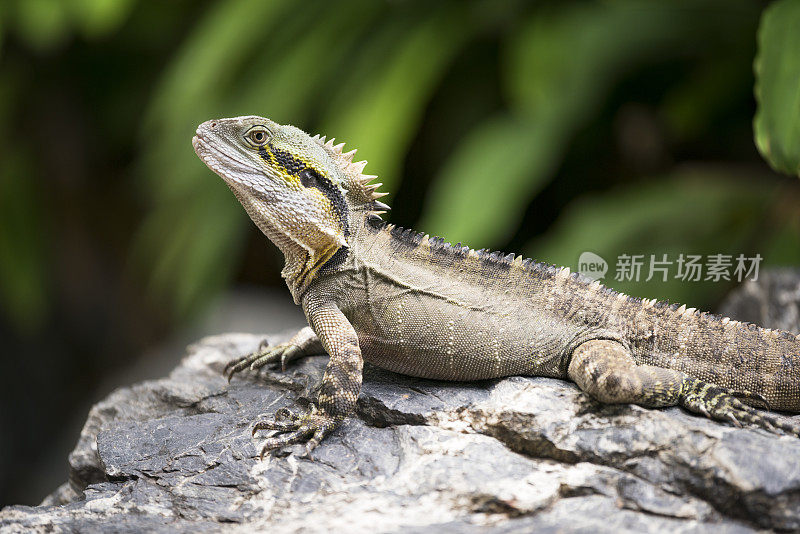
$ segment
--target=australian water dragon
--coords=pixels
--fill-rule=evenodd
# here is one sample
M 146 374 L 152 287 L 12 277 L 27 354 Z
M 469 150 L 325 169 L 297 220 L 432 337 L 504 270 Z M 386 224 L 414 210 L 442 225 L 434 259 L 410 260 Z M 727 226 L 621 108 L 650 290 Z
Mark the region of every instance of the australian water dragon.
M 265 348 L 233 361 L 226 369 L 227 375 L 324 351 L 331 356 L 314 404 L 306 414 L 280 410 L 274 420 L 259 420 L 252 429 L 279 431 L 266 439 L 261 453 L 299 442 L 312 449 L 354 410 L 361 387 L 363 361 L 403 374 L 427 378 L 463 381 L 515 375 L 546 376 L 572 380 L 586 393 L 604 403 L 634 403 L 652 408 L 679 405 L 712 418 L 756 425 L 773 432 L 781 431 L 800 436 L 800 425 L 758 410 L 754 406 L 800 412 L 800 337 L 787 332 L 765 329 L 674 304 L 630 297 L 562 268 L 496 252 L 478 251 L 385 223 L 379 215 L 387 210 L 373 176 L 362 174 L 366 162 L 352 162 L 355 151 L 343 152 L 343 145 L 261 117 L 247 116 L 208 121 L 200 125 L 192 142 L 198 156 L 226 182 L 254 222 L 285 255 L 283 275 L 296 303 L 302 306 L 310 326 L 302 329 L 288 343 Z

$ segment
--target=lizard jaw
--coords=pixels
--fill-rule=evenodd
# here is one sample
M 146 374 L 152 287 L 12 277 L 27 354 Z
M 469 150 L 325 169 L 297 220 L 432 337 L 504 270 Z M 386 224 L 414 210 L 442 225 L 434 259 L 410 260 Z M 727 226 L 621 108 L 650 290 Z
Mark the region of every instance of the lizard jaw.
M 207 137 L 203 130 L 204 123 L 197 130 L 192 142 L 195 153 L 212 171 L 228 183 L 248 187 L 263 193 L 269 193 L 264 186 L 264 178 L 263 171 L 217 148 Z

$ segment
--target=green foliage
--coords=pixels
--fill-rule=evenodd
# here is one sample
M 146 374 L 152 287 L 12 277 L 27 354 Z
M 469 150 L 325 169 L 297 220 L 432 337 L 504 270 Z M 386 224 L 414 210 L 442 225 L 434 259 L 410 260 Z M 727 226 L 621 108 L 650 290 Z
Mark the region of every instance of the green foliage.
M 48 51 L 64 44 L 72 31 L 76 30 L 84 36 L 91 39 L 103 37 L 118 28 L 126 19 L 134 5 L 134 0 L 10 0 L 2 8 L 0 16 L 11 21 L 10 25 L 28 45 L 39 51 Z
M 755 62 L 756 81 L 755 90 L 758 107 L 754 122 L 755 140 L 760 152 L 773 168 L 779 171 L 800 176 L 800 0 L 781 0 L 772 4 L 764 13 L 758 33 L 759 50 Z
M 380 173 L 381 179 L 388 190 L 395 190 L 400 177 L 402 160 L 421 121 L 425 105 L 430 99 L 436 83 L 445 73 L 450 60 L 464 43 L 472 30 L 471 23 L 453 9 L 443 6 L 424 17 L 419 17 L 415 20 L 400 20 L 398 30 L 393 31 L 394 22 L 386 21 L 396 38 L 386 43 L 389 48 L 376 55 L 382 46 L 368 47 L 368 51 L 360 58 L 353 58 L 364 62 L 355 68 L 356 73 L 363 68 L 363 76 L 355 75 L 343 84 L 348 89 L 339 91 L 331 101 L 322 122 L 321 131 L 330 132 L 368 156 L 373 170 Z
M 667 253 L 667 261 L 677 262 L 679 255 L 723 255 L 753 257 L 757 254 L 770 258 L 765 252 L 770 246 L 770 239 L 762 239 L 763 228 L 752 223 L 766 217 L 778 199 L 777 184 L 768 186 L 722 168 L 694 167 L 678 170 L 674 175 L 661 177 L 655 181 L 634 184 L 616 189 L 595 197 L 578 199 L 565 209 L 551 231 L 545 236 L 529 244 L 525 252 L 557 264 L 577 267 L 579 255 L 586 250 L 597 254 L 608 262 L 609 272 L 604 282 L 614 288 L 640 297 L 665 298 L 701 307 L 718 293 L 720 284 L 703 280 L 697 282 L 679 280 L 677 263 L 670 265 L 666 282 L 657 271 L 651 280 L 647 281 L 651 254 L 660 262 Z M 644 264 L 639 281 L 614 280 L 614 271 L 620 255 L 644 255 Z M 796 264 L 800 262 L 800 249 L 795 247 L 785 250 L 789 254 L 784 259 Z
M 23 331 L 31 332 L 41 325 L 48 307 L 47 266 L 44 235 L 45 215 L 39 202 L 42 194 L 33 180 L 18 180 L 17 176 L 30 175 L 31 171 L 28 154 L 20 151 L 6 156 L 0 169 L 0 211 L 3 221 L 0 227 L 0 298 L 4 315 Z
M 44 205 L 41 185 L 36 178 L 35 158 L 30 149 L 6 127 L 0 130 L 0 146 L 4 146 L 0 160 L 0 319 L 5 319 L 27 334 L 34 332 L 41 326 L 51 303 L 51 289 L 48 278 L 49 255 L 47 249 L 51 244 L 47 238 L 45 230 L 49 222 Z M 8 68 L 0 71 L 0 125 L 10 124 L 16 101 L 20 98 L 21 91 L 18 72 Z
M 703 18 L 693 20 L 692 12 L 702 15 L 705 2 L 655 4 L 634 0 L 625 0 L 606 4 L 578 4 L 556 9 L 541 9 L 524 22 L 516 33 L 510 33 L 506 47 L 506 88 L 511 104 L 512 118 L 482 122 L 466 138 L 436 180 L 422 218 L 422 225 L 436 233 L 449 236 L 467 235 L 476 246 L 489 246 L 509 238 L 531 198 L 553 175 L 577 129 L 592 119 L 606 98 L 610 87 L 625 73 L 644 62 L 687 53 L 694 46 L 700 45 L 708 26 L 722 23 L 735 27 L 737 21 Z M 487 191 L 487 177 L 491 177 L 492 188 Z
M 65 4 L 56 0 L 30 0 L 32 1 L 17 2 L 15 6 L 15 30 L 33 47 L 41 50 L 54 47 L 65 39 L 69 30 L 68 12 Z
M 464 241 L 477 248 L 483 248 L 508 239 L 530 199 L 550 176 L 564 149 L 562 138 L 555 132 L 515 117 L 501 116 L 481 123 L 470 132 L 447 161 L 444 168 L 433 183 L 427 200 L 420 227 L 433 234 L 447 236 L 469 236 Z
M 125 21 L 134 5 L 134 0 L 68 0 L 67 2 L 70 6 L 77 23 L 85 36 L 92 39 L 102 37 L 115 30 L 119 25 Z

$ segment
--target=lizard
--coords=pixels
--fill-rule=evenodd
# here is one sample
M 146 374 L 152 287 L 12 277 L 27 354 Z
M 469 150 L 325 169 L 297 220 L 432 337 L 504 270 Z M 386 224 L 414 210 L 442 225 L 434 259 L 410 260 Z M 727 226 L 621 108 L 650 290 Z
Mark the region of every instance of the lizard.
M 223 371 L 229 381 L 237 373 L 270 365 L 286 365 L 303 356 L 325 352 L 330 357 L 314 400 L 302 413 L 282 408 L 271 418 L 259 418 L 251 432 L 268 431 L 260 455 L 299 443 L 309 452 L 354 412 L 361 387 L 364 361 L 393 372 L 430 379 L 468 381 L 519 375 L 550 377 L 572 381 L 585 393 L 601 403 L 630 403 L 652 408 L 675 406 L 736 425 L 749 424 L 772 432 L 800 436 L 800 422 L 775 416 L 770 409 L 800 413 L 800 335 L 763 328 L 669 302 L 632 297 L 564 268 L 513 255 L 474 249 L 388 223 L 380 216 L 388 211 L 376 176 L 364 174 L 365 161 L 353 162 L 355 150 L 344 152 L 344 145 L 256 115 L 206 121 L 198 126 L 192 143 L 197 156 L 226 183 L 254 223 L 286 257 L 282 275 L 296 304 L 302 306 L 308 324 L 286 343 L 264 347 L 231 361 Z

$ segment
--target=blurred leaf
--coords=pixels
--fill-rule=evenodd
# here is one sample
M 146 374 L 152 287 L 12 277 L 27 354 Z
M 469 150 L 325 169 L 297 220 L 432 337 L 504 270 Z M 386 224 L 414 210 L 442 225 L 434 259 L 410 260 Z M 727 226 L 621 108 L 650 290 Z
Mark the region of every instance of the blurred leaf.
M 468 135 L 437 177 L 422 217 L 421 227 L 451 239 L 467 241 L 474 246 L 492 246 L 509 238 L 534 194 L 552 177 L 576 130 L 591 119 L 603 102 L 610 87 L 626 71 L 644 60 L 668 54 L 681 54 L 692 48 L 690 36 L 700 34 L 692 23 L 687 25 L 686 3 L 667 4 L 628 0 L 614 2 L 582 4 L 545 8 L 534 14 L 510 40 L 507 46 L 506 77 L 512 109 L 521 118 L 502 127 L 495 123 L 480 125 Z
M 68 0 L 73 17 L 81 28 L 85 36 L 89 38 L 96 38 L 107 34 L 113 31 L 124 22 L 134 5 L 134 0 Z
M 322 122 L 321 132 L 346 142 L 350 148 L 359 148 L 360 156 L 369 158 L 370 165 L 365 172 L 378 173 L 387 190 L 395 190 L 400 174 L 401 164 L 415 132 L 421 122 L 425 106 L 451 60 L 474 29 L 460 15 L 460 11 L 448 4 L 429 15 L 417 17 L 417 22 L 406 34 L 392 40 L 388 55 L 381 57 L 370 52 L 381 49 L 368 47 L 361 61 L 372 66 L 362 76 L 350 78 L 355 82 L 338 92 L 337 97 L 330 102 L 328 115 Z
M 757 180 L 733 180 L 729 169 L 684 169 L 673 176 L 579 199 L 567 208 L 546 236 L 531 243 L 525 248 L 525 253 L 545 262 L 568 266 L 576 271 L 578 258 L 583 251 L 592 251 L 608 261 L 609 271 L 603 283 L 631 295 L 664 298 L 693 305 L 707 305 L 729 288 L 725 283 L 687 282 L 670 278 L 665 283 L 658 276 L 646 283 L 650 255 L 654 254 L 659 261 L 664 253 L 674 262 L 680 254 L 744 254 L 749 257 L 765 251 L 763 237 L 753 223 L 769 211 L 776 197 L 774 188 L 767 188 Z M 640 281 L 614 281 L 617 259 L 621 254 L 644 254 L 645 260 Z M 677 265 L 673 264 L 669 272 L 672 278 L 677 274 Z M 763 257 L 766 263 L 770 263 L 770 257 Z
M 24 0 L 16 3 L 16 30 L 20 35 L 31 47 L 41 51 L 53 49 L 64 41 L 69 32 L 69 18 L 66 4 L 60 0 Z
M 526 203 L 540 188 L 546 176 L 552 172 L 552 166 L 556 158 L 550 157 L 561 148 L 554 145 L 554 136 L 530 123 L 509 117 L 499 117 L 481 124 L 466 136 L 431 186 L 426 203 L 431 209 L 426 209 L 418 227 L 432 234 L 446 235 L 455 240 L 468 238 L 472 247 L 487 247 L 496 241 L 510 238 L 498 232 L 509 228 L 501 222 L 520 220 Z M 508 199 L 522 199 L 515 203 Z
M 704 10 L 708 2 L 680 2 L 656 3 L 645 0 L 623 0 L 614 2 L 577 4 L 557 10 L 543 9 L 531 19 L 511 41 L 508 50 L 508 89 L 514 107 L 534 119 L 544 116 L 555 116 L 570 123 L 591 113 L 604 98 L 609 88 L 624 73 L 644 61 L 690 53 L 697 39 L 703 37 L 705 26 L 723 21 Z
M 756 77 L 755 94 L 758 106 L 754 122 L 755 141 L 762 155 L 775 170 L 800 176 L 800 0 L 781 0 L 770 5 L 764 13 L 758 33 L 759 50 L 754 65 Z
M 153 212 L 146 220 L 140 231 L 138 246 L 151 253 L 146 255 L 154 264 L 149 286 L 151 294 L 167 299 L 175 313 L 182 316 L 192 315 L 199 301 L 215 294 L 227 284 L 235 264 L 229 258 L 237 256 L 244 234 L 238 230 L 246 217 L 235 202 L 221 203 L 220 197 L 225 198 L 224 186 L 219 188 L 216 195 L 188 196 L 184 202 L 174 201 Z
M 787 220 L 784 227 L 780 228 L 773 234 L 766 236 L 765 251 L 764 257 L 770 259 L 770 265 L 777 266 L 790 266 L 797 268 L 800 264 L 800 247 L 798 247 L 798 236 L 800 236 L 800 218 L 796 214 L 794 220 Z
M 382 4 L 369 0 L 352 0 L 335 4 L 328 3 L 321 5 L 318 16 L 309 21 L 303 21 L 304 30 L 299 38 L 296 34 L 290 35 L 290 41 L 277 56 L 261 53 L 244 75 L 244 79 L 230 99 L 238 114 L 257 114 L 266 116 L 277 122 L 304 126 L 310 114 L 317 108 L 327 107 L 332 87 L 336 88 L 353 74 L 349 69 L 358 40 L 365 38 L 364 34 L 374 31 L 375 18 L 383 8 Z
M 765 218 L 763 235 L 765 239 L 764 248 L 764 256 L 770 259 L 770 263 L 774 265 L 795 266 L 800 266 L 800 247 L 798 243 L 800 232 L 800 189 L 793 182 L 783 184 L 777 195 L 778 201 Z
M 41 201 L 36 180 L 32 179 L 33 171 L 29 163 L 33 159 L 23 150 L 6 146 L 0 166 L 0 212 L 3 218 L 0 227 L 0 295 L 3 313 L 22 330 L 33 331 L 42 324 L 48 306 L 49 290 L 46 267 L 44 220 L 45 214 L 41 208 Z
M 661 106 L 661 114 L 668 126 L 669 130 L 677 139 L 685 140 L 706 131 L 713 122 L 730 114 L 737 106 L 741 106 L 743 96 L 749 99 L 750 89 L 752 83 L 750 63 L 751 54 L 745 58 L 727 49 L 722 58 L 716 55 L 699 65 L 696 71 L 680 82 L 666 94 Z

